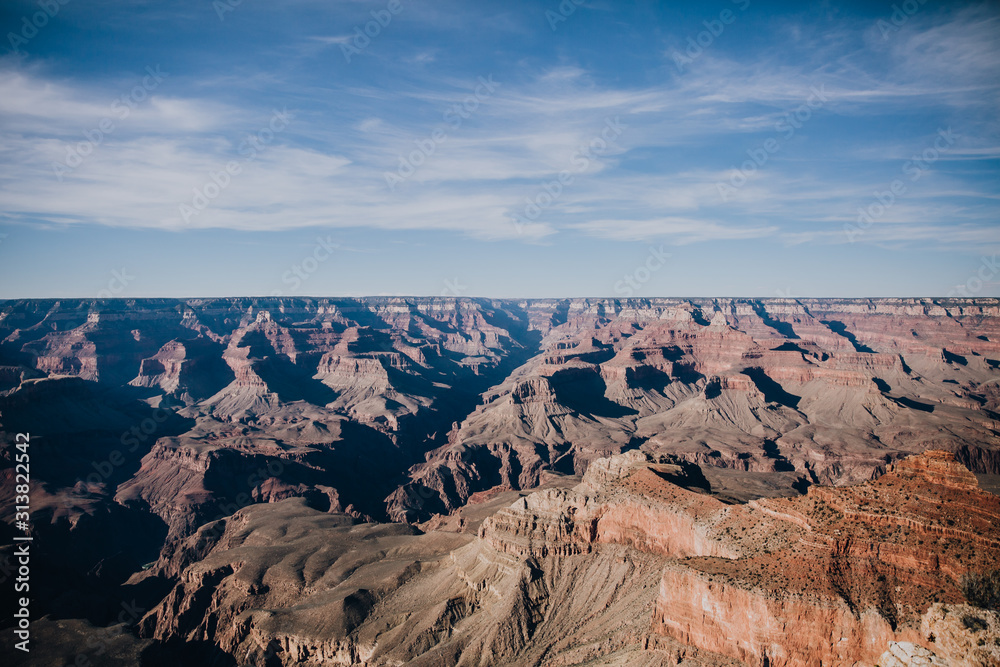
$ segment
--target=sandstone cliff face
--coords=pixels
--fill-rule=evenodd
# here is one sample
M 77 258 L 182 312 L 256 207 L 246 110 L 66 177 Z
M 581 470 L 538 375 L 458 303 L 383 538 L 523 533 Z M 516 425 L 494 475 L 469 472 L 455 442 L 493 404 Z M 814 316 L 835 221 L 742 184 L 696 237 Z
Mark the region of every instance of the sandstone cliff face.
M 730 585 L 723 579 L 694 576 L 685 568 L 668 568 L 663 575 L 657 612 L 654 621 L 656 631 L 678 639 L 685 643 L 729 655 L 751 665 L 850 665 L 877 655 L 896 638 L 892 628 L 877 611 L 866 610 L 858 617 L 846 602 L 792 593 L 766 596 L 738 585 Z
M 857 661 L 871 665 L 891 642 L 911 642 L 948 660 L 964 655 L 954 647 L 938 643 L 924 620 L 934 602 L 954 604 L 963 600 L 955 585 L 960 574 L 994 568 L 1000 553 L 1000 504 L 997 497 L 979 490 L 974 477 L 947 452 L 930 452 L 905 460 L 873 483 L 843 488 L 813 487 L 804 498 L 757 500 L 747 509 L 800 525 L 806 530 L 779 548 L 736 560 L 694 559 L 665 570 L 655 622 L 656 630 L 694 645 L 752 662 L 765 659 L 769 665 L 848 664 Z

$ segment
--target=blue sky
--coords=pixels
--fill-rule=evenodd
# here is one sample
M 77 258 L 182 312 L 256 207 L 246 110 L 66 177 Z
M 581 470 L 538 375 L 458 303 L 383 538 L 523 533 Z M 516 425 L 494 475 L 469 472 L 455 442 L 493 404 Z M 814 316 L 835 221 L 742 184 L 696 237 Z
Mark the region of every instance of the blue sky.
M 7 0 L 0 13 L 0 298 L 29 297 L 438 294 L 505 297 L 588 296 L 1000 296 L 1000 116 L 1000 3 L 719 1 L 699 3 L 560 1 L 294 0 L 279 4 L 248 0 L 149 1 Z

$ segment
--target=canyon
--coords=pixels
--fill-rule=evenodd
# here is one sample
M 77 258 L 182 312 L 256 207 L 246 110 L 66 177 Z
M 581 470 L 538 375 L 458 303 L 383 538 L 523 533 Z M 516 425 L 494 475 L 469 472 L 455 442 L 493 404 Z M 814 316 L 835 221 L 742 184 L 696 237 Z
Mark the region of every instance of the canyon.
M 83 656 L 94 664 L 363 665 L 1000 665 L 1000 614 L 966 599 L 966 577 L 991 573 L 1000 559 L 1000 303 L 998 299 L 695 299 L 249 298 L 211 299 L 24 300 L 0 302 L 0 410 L 3 578 L 12 562 L 15 433 L 31 433 L 31 533 L 36 544 L 32 606 L 42 663 L 63 666 Z

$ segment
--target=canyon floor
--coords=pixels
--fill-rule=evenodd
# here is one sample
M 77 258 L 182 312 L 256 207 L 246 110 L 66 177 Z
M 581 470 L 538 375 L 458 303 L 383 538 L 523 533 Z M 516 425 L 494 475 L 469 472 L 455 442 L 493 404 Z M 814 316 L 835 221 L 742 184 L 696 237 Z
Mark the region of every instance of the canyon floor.
M 30 496 L 32 653 L 15 651 L 10 613 L 0 619 L 4 655 L 25 665 L 766 665 L 1000 665 L 1000 616 L 996 609 L 1000 553 L 1000 299 L 591 299 L 511 300 L 385 297 L 356 299 L 274 298 L 5 301 L 0 303 L 1 575 L 4 599 L 13 600 L 17 433 L 30 433 Z

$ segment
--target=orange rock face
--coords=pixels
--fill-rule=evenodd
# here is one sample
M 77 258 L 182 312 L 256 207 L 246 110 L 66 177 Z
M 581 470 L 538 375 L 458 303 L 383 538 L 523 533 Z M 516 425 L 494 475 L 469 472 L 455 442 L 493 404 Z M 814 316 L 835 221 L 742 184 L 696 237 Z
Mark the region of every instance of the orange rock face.
M 687 644 L 733 657 L 752 665 L 850 665 L 856 661 L 880 654 L 896 637 L 889 623 L 876 612 L 867 610 L 857 617 L 847 604 L 791 592 L 781 597 L 761 595 L 738 585 L 731 585 L 723 579 L 694 576 L 685 568 L 669 568 L 664 572 L 653 631 L 673 637 Z
M 1000 563 L 1000 498 L 980 490 L 974 476 L 948 452 L 932 451 L 905 459 L 875 481 L 850 487 L 812 487 L 804 497 L 755 500 L 747 505 L 726 505 L 685 480 L 681 466 L 651 461 L 636 452 L 601 462 L 577 490 L 536 492 L 486 520 L 479 534 L 494 548 L 523 558 L 561 556 L 598 550 L 601 544 L 618 544 L 667 557 L 650 631 L 697 648 L 753 665 L 786 666 L 872 664 L 894 642 L 906 642 L 933 652 L 943 650 L 920 624 L 933 605 L 957 605 L 965 600 L 956 583 L 962 573 L 987 571 Z
M 979 490 L 975 477 L 948 452 L 932 451 L 902 461 L 873 483 L 841 488 L 813 487 L 805 497 L 754 501 L 748 511 L 766 511 L 774 518 L 797 517 L 805 530 L 780 548 L 737 559 L 691 559 L 666 570 L 654 621 L 655 630 L 699 647 L 751 662 L 766 661 L 770 665 L 850 664 L 856 661 L 874 661 L 891 641 L 910 642 L 935 651 L 935 643 L 919 630 L 920 620 L 933 603 L 958 604 L 964 599 L 955 584 L 964 572 L 989 570 L 1000 561 L 1000 498 Z

